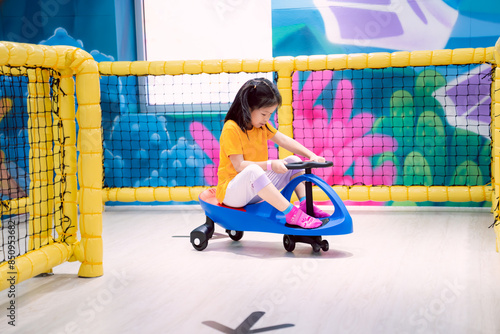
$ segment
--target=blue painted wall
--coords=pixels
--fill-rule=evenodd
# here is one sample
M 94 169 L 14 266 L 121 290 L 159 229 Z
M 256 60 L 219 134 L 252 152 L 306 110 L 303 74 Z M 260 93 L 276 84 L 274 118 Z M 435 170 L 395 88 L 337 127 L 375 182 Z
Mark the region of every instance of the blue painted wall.
M 4 40 L 16 42 L 43 44 L 57 44 L 56 42 L 78 46 L 89 52 L 95 50 L 116 60 L 136 60 L 136 42 L 133 0 L 42 0 L 38 1 L 20 0 L 5 0 L 0 3 L 0 40 Z M 58 28 L 63 28 L 70 38 L 57 40 L 50 43 Z

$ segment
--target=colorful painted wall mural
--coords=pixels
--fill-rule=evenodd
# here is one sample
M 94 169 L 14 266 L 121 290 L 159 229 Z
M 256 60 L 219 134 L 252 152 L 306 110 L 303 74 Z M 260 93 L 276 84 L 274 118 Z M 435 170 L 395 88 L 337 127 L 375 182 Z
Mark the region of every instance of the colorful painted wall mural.
M 340 71 L 296 72 L 293 77 L 294 137 L 336 164 L 331 171 L 319 171 L 330 184 L 443 185 L 483 185 L 489 183 L 489 65 L 478 66 L 387 69 L 366 71 Z M 309 0 L 272 0 L 273 56 L 284 56 L 452 48 L 494 46 L 500 30 L 500 3 L 492 0 L 379 0 L 375 1 Z M 102 76 L 101 81 L 101 96 L 103 112 L 105 187 L 179 186 L 215 185 L 218 160 L 218 142 L 225 110 L 221 109 L 206 114 L 198 113 L 151 112 L 141 99 L 140 79 Z M 35 33 L 27 35 L 27 23 L 23 26 L 4 19 L 10 12 L 25 17 L 18 22 L 32 21 L 36 9 L 16 5 L 14 1 L 3 1 L 1 39 L 53 45 L 73 45 L 88 50 L 97 61 L 122 60 L 135 60 L 134 48 L 122 40 L 136 40 L 128 24 L 126 29 L 83 34 L 80 25 L 67 23 L 68 4 L 62 3 L 50 12 L 40 6 L 39 11 L 51 19 Z M 26 166 L 13 165 L 13 141 L 17 134 L 12 132 L 5 119 L 27 125 L 23 103 L 13 100 L 9 91 L 0 88 L 0 125 L 1 171 L 9 173 L 21 192 L 26 191 Z M 127 18 L 133 17 L 133 7 L 129 2 L 125 9 L 114 1 L 100 1 L 115 6 L 115 13 L 127 10 Z M 81 23 L 96 30 L 96 17 L 78 17 Z M 116 27 L 126 24 L 115 15 L 109 15 Z M 438 144 L 429 145 L 428 137 L 439 138 Z M 271 157 L 278 157 L 276 147 L 270 146 Z M 445 203 L 419 203 L 419 205 L 449 205 Z M 465 203 L 465 205 L 488 205 L 488 203 Z M 111 42 L 113 48 L 103 47 Z
M 345 54 L 350 53 L 405 50 L 410 51 L 492 46 L 498 40 L 500 5 L 496 0 L 359 0 L 354 1 L 340 0 L 299 0 L 295 1 L 276 0 L 272 2 L 273 18 L 273 56 L 292 56 L 318 54 Z

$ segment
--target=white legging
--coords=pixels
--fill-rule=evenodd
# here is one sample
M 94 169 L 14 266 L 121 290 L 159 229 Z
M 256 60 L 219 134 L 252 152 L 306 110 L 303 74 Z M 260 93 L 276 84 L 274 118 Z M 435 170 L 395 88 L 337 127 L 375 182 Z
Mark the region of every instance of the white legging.
M 259 191 L 270 183 L 274 184 L 280 191 L 291 180 L 292 176 L 303 171 L 302 169 L 293 169 L 289 170 L 285 173 L 280 174 L 273 171 L 264 171 L 262 168 L 255 164 L 251 164 L 235 176 L 228 184 L 223 204 L 233 207 L 242 207 L 248 204 L 256 203 L 262 200 L 257 194 Z M 300 162 L 300 158 L 296 156 L 289 156 L 284 159 L 287 163 Z

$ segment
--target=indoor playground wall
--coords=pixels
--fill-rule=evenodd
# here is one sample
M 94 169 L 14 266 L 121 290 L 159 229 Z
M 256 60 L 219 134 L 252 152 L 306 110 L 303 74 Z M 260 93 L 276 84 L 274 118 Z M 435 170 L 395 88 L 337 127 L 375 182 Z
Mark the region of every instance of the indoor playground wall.
M 357 1 L 356 5 L 335 1 L 321 0 L 284 1 L 272 0 L 273 56 L 285 56 L 343 54 L 362 52 L 483 47 L 492 46 L 496 40 L 495 32 L 500 31 L 500 3 L 486 0 L 476 1 L 465 0 L 409 1 L 386 0 L 382 1 Z M 101 79 L 106 179 L 109 187 L 183 186 L 206 186 L 215 184 L 212 167 L 214 158 L 197 144 L 186 118 L 172 113 L 144 113 L 140 106 L 140 92 L 135 78 L 102 77 Z M 28 5 L 27 1 L 7 1 L 2 2 L 1 34 L 5 40 L 53 45 L 69 45 L 88 50 L 97 61 L 134 60 L 133 6 L 132 1 L 76 1 L 50 0 Z M 446 140 L 440 145 L 439 152 L 445 155 L 461 149 L 460 139 L 477 142 L 478 156 L 472 160 L 460 161 L 450 156 L 446 165 L 447 174 L 463 175 L 465 166 L 474 166 L 479 176 L 470 181 L 464 176 L 463 184 L 487 184 L 490 180 L 488 156 L 490 142 L 486 126 L 465 126 L 468 116 L 477 110 L 481 115 L 478 121 L 487 125 L 489 121 L 486 108 L 491 101 L 486 98 L 467 110 L 451 107 L 442 110 L 443 100 L 438 98 L 433 110 L 421 110 L 422 98 L 418 97 L 419 73 L 405 79 L 404 89 L 385 90 L 379 101 L 383 105 L 390 105 L 390 100 L 402 93 L 407 102 L 403 111 L 411 114 L 405 121 L 416 129 L 425 129 L 417 124 L 423 113 L 433 112 L 441 115 L 441 122 L 435 125 L 436 133 L 444 133 L 455 140 Z M 398 173 L 390 181 L 395 184 L 406 184 L 404 170 L 409 168 L 408 158 L 419 156 L 414 168 L 421 168 L 428 159 L 434 159 L 435 153 L 426 156 L 422 150 L 411 149 L 396 132 L 392 139 L 398 148 L 384 154 L 362 155 L 358 159 L 369 160 L 373 168 L 367 170 L 362 182 L 377 184 L 377 166 L 392 158 Z M 446 80 L 462 91 L 467 86 L 468 70 L 486 88 L 490 83 L 483 73 L 489 69 L 485 65 L 461 70 L 462 78 L 442 75 L 433 87 L 425 90 L 426 98 L 433 98 Z M 364 111 L 372 113 L 373 121 L 357 139 L 362 142 L 378 131 L 385 121 L 384 130 L 396 111 L 376 107 Z M 129 150 L 119 147 L 112 131 L 125 133 L 129 127 L 139 128 L 144 146 Z M 199 114 L 195 120 L 203 124 L 208 118 L 213 125 L 210 135 L 217 139 L 220 128 L 221 113 Z M 353 177 L 353 167 L 336 171 L 335 182 L 345 185 L 358 184 L 362 181 Z M 448 205 L 489 206 L 487 202 L 446 203 L 420 202 L 387 202 L 386 205 Z M 329 92 L 339 73 L 333 72 L 314 85 L 316 90 Z M 168 156 L 168 164 L 147 166 L 145 173 L 133 172 L 148 159 L 160 161 Z M 446 185 L 449 180 L 441 180 L 434 170 L 422 183 Z M 364 94 L 371 81 L 367 80 L 352 87 L 354 95 Z M 296 80 L 293 90 L 293 97 L 306 96 Z M 351 111 L 352 116 L 358 114 L 363 106 L 354 104 Z M 322 119 L 325 128 L 334 119 L 329 115 Z M 300 115 L 295 115 L 294 126 L 301 129 Z M 301 85 L 306 84 L 309 73 L 301 73 Z M 232 2 L 226 10 L 238 10 L 238 2 Z M 321 144 L 321 152 L 328 152 L 326 141 Z M 318 102 L 328 110 L 332 110 L 328 102 Z M 13 110 L 6 115 L 11 118 L 19 114 Z M 149 144 L 156 145 L 157 151 L 151 153 Z M 333 158 L 340 148 L 336 147 L 329 158 Z M 8 129 L 0 129 L 4 134 L 8 139 Z M 334 129 L 330 129 L 331 136 L 337 136 Z M 271 148 L 272 156 L 277 156 L 277 152 Z M 296 138 L 301 140 L 300 133 L 295 133 Z M 391 152 L 400 158 L 391 157 Z M 421 31 L 433 31 L 428 34 Z M 186 178 L 184 174 L 194 176 Z

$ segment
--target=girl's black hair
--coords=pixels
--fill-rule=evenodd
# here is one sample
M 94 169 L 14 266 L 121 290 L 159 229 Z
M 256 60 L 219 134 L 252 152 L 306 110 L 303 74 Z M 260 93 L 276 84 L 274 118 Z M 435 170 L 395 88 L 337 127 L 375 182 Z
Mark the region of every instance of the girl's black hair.
M 231 120 L 235 121 L 242 130 L 245 134 L 248 126 L 251 122 L 251 112 L 252 110 L 276 105 L 281 106 L 282 98 L 275 84 L 266 78 L 256 78 L 247 81 L 238 91 L 233 102 L 230 107 L 228 112 L 224 120 L 224 122 Z

